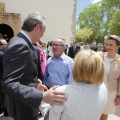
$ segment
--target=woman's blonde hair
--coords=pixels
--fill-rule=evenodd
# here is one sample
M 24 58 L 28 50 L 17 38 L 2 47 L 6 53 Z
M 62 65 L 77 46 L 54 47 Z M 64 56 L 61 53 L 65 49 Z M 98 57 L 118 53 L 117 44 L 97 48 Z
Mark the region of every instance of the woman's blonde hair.
M 78 52 L 78 53 L 75 58 L 75 60 L 74 58 L 75 63 L 73 67 L 72 74 L 73 72 L 73 77 L 76 82 L 86 82 L 92 84 L 101 84 L 103 82 L 104 70 L 104 64 L 102 59 L 99 54 L 91 50 L 83 50 L 85 51 Z

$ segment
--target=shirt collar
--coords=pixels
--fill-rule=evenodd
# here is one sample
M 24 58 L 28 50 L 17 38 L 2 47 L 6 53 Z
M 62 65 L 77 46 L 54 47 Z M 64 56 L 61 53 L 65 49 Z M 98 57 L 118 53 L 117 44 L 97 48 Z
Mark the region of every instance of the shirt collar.
M 63 51 L 63 53 L 58 59 L 66 60 L 65 59 L 65 53 Z M 56 59 L 53 54 L 52 59 Z
M 21 29 L 21 33 L 27 37 L 31 44 L 33 44 L 29 36 L 22 30 Z

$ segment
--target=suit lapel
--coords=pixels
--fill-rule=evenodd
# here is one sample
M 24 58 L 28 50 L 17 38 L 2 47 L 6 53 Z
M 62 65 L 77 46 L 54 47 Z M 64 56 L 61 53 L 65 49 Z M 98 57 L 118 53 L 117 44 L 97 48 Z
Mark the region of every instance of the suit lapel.
M 33 51 L 34 53 L 35 58 L 39 59 L 38 58 L 38 57 L 33 44 L 31 43 L 25 35 L 20 32 L 19 32 L 17 36 L 23 38 L 28 44 Z
M 30 41 L 28 39 L 24 34 L 20 33 L 19 32 L 17 36 L 22 38 L 27 42 L 30 47 L 30 48 L 34 50 L 34 48 Z

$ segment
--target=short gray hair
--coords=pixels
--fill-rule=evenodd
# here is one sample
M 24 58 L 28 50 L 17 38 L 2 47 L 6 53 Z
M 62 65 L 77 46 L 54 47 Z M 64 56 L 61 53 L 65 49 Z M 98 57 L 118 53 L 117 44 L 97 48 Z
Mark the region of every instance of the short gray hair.
M 56 39 L 61 40 L 62 45 L 66 46 L 65 45 L 65 39 L 63 38 L 58 38 Z
M 44 17 L 39 14 L 41 13 L 35 12 L 30 14 L 29 14 L 25 19 L 22 26 L 22 30 L 24 30 L 28 32 L 31 32 L 36 25 L 39 24 L 40 24 L 41 28 L 45 25 L 44 24 L 45 18 Z

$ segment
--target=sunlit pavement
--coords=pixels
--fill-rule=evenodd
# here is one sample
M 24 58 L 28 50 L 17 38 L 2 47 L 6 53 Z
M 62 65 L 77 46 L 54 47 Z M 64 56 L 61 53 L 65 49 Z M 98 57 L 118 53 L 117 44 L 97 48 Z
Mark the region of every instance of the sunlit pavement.
M 109 116 L 108 120 L 120 120 L 120 117 L 118 117 L 115 115 L 109 115 Z M 8 117 L 6 117 L 0 116 L 0 120 L 14 120 L 12 118 Z M 43 117 L 40 117 L 39 120 L 43 120 Z
M 120 120 L 120 106 L 118 106 L 118 108 L 116 110 L 116 115 L 111 114 L 110 116 L 109 114 L 108 120 Z M 13 120 L 13 118 L 9 117 L 5 117 L 2 115 L 0 115 L 0 120 Z M 43 117 L 39 117 L 39 119 L 37 120 L 43 120 Z M 119 116 L 119 117 L 118 118 L 118 116 Z

